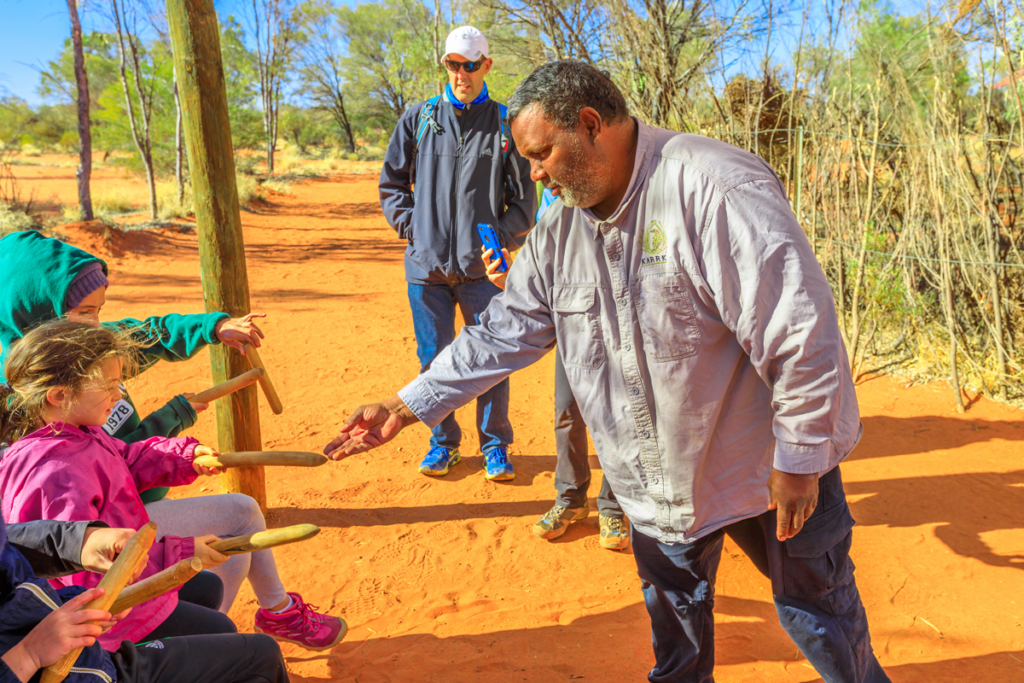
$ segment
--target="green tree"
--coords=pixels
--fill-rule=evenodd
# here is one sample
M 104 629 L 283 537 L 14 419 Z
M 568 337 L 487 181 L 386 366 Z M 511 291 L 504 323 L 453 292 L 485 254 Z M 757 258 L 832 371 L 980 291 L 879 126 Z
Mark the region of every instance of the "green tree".
M 305 99 L 332 116 L 350 152 L 355 152 L 355 141 L 347 98 L 349 84 L 345 76 L 344 35 L 338 11 L 330 0 L 306 0 L 297 10 L 297 25 L 296 52 L 301 84 Z
M 380 125 L 391 130 L 410 104 L 436 94 L 438 65 L 433 62 L 432 14 L 423 4 L 414 0 L 385 0 L 381 2 L 361 4 L 354 8 L 344 7 L 339 9 L 341 24 L 348 46 L 347 73 L 354 90 L 360 94 L 359 101 L 360 112 L 366 125 Z
M 260 111 L 256 107 L 258 92 L 258 81 L 255 64 L 256 59 L 253 53 L 245 46 L 245 31 L 235 16 L 231 15 L 221 21 L 221 48 L 234 149 L 256 149 L 260 147 L 263 135 Z

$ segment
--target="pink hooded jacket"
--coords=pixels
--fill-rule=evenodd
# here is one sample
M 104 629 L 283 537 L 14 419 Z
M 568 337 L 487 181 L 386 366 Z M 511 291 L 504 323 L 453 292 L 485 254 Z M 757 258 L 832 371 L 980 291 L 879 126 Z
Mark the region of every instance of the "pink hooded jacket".
M 129 445 L 108 435 L 99 427 L 75 427 L 61 423 L 52 423 L 15 442 L 3 455 L 0 465 L 0 509 L 8 524 L 41 520 L 81 521 L 100 520 L 115 528 L 138 529 L 150 521 L 138 491 L 157 486 L 173 486 L 191 483 L 197 476 L 192 466 L 196 439 L 155 437 Z M 106 650 L 116 650 L 122 640 L 140 641 L 164 621 L 177 605 L 177 592 L 172 592 L 153 599 L 134 608 L 126 618 L 97 639 Z M 150 549 L 148 564 L 140 578 L 148 577 L 177 562 L 194 556 L 194 539 L 163 535 Z M 51 581 L 57 587 L 62 585 L 97 586 L 102 576 L 85 571 Z

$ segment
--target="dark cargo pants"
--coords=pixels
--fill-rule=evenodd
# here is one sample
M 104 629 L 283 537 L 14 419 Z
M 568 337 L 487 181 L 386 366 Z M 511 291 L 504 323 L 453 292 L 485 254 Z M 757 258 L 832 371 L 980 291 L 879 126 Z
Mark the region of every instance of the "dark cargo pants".
M 838 466 L 820 477 L 817 506 L 799 533 L 784 543 L 777 540 L 775 510 L 734 524 L 687 544 L 664 544 L 633 529 L 633 549 L 651 622 L 656 665 L 649 675 L 650 683 L 712 683 L 714 664 L 714 586 L 725 534 L 729 535 L 771 581 L 779 621 L 826 683 L 889 683 L 872 650 L 866 615 L 853 577 L 854 566 L 849 556 L 854 522 L 847 504 Z

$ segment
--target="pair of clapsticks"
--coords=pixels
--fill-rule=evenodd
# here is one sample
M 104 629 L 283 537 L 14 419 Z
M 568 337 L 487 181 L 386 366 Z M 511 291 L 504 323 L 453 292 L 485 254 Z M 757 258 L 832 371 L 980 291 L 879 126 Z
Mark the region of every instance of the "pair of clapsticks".
M 202 570 L 202 562 L 195 557 L 182 561 L 132 585 L 127 586 L 136 572 L 148 562 L 150 549 L 156 538 L 157 525 L 150 521 L 132 536 L 97 586 L 106 590 L 104 594 L 84 605 L 81 609 L 100 609 L 115 614 L 179 587 Z M 228 556 L 265 549 L 309 539 L 318 534 L 321 529 L 311 524 L 301 524 L 288 527 L 260 532 L 240 537 L 228 538 L 212 543 L 209 547 Z M 61 683 L 67 676 L 82 650 L 78 648 L 44 669 L 40 683 Z
M 253 368 L 225 382 L 198 393 L 188 400 L 198 403 L 208 403 L 229 395 L 256 382 L 259 382 L 273 413 L 279 416 L 283 411 L 283 404 L 257 351 L 251 344 L 244 344 L 245 356 L 250 360 Z
M 193 459 L 196 464 L 209 467 L 280 466 L 315 467 L 327 463 L 327 458 L 319 454 L 307 452 L 281 451 L 265 452 L 251 451 L 220 454 L 216 456 L 200 456 Z M 220 384 L 193 395 L 189 400 L 198 403 L 208 403 L 229 395 L 259 381 L 274 414 L 282 414 L 283 406 L 263 363 L 256 350 L 251 344 L 244 344 L 246 355 L 254 366 L 251 370 Z

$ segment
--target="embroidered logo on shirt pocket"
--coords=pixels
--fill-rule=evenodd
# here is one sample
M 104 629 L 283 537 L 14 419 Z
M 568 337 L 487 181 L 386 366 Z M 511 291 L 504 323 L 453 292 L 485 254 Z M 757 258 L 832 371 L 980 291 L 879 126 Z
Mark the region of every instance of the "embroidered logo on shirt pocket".
M 606 357 L 601 332 L 600 319 L 597 305 L 596 286 L 569 285 L 552 287 L 552 311 L 557 314 L 556 321 L 556 329 L 558 333 L 558 345 L 564 365 L 568 367 L 591 369 L 598 369 L 605 361 Z
M 643 279 L 634 286 L 639 305 L 639 315 L 645 348 L 649 357 L 657 361 L 676 360 L 696 355 L 700 342 L 700 333 L 693 304 L 687 285 L 674 276 Z

